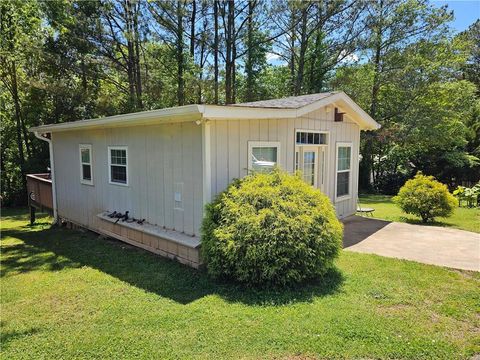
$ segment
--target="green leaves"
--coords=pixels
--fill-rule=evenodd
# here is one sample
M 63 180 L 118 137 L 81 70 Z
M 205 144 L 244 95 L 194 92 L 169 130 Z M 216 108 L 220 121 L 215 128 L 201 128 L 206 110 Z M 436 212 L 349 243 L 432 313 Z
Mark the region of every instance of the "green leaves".
M 435 180 L 433 176 L 426 176 L 419 173 L 412 179 L 407 181 L 393 200 L 402 210 L 408 214 L 412 214 L 421 217 L 423 222 L 434 221 L 434 217 L 446 217 L 450 216 L 458 205 L 458 201 L 453 195 L 449 193 L 448 188 L 443 184 Z
M 227 190 L 218 196 L 212 204 L 208 205 L 202 233 L 202 252 L 209 274 L 216 278 L 224 277 L 251 284 L 287 285 L 324 275 L 331 266 L 340 249 L 342 238 L 342 224 L 337 220 L 334 208 L 327 197 L 318 190 L 308 185 L 298 176 L 293 176 L 277 169 L 269 174 L 259 173 L 253 174 L 231 184 Z

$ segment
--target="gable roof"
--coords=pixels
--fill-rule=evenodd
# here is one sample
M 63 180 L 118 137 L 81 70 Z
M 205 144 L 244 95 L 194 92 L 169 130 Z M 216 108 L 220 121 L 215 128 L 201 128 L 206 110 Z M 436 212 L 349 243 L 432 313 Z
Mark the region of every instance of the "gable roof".
M 324 106 L 333 104 L 342 108 L 354 122 L 358 124 L 361 130 L 375 130 L 381 126 L 343 92 L 332 92 L 298 96 L 294 97 L 230 105 L 190 105 L 118 115 L 100 118 L 33 127 L 28 130 L 32 132 L 47 133 L 75 130 L 144 125 L 193 121 L 200 123 L 204 120 L 255 119 L 269 119 L 276 118 L 280 119 L 300 117 Z
M 266 100 L 259 101 L 234 104 L 232 106 L 246 107 L 265 108 L 297 109 L 315 102 L 321 100 L 338 93 L 339 92 L 327 92 L 323 93 L 319 93 L 306 95 L 286 97 L 286 98 Z

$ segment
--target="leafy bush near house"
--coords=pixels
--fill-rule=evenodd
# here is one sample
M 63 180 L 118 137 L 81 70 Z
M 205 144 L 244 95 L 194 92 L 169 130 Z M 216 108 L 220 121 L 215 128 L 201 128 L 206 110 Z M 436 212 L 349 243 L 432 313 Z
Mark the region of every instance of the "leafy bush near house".
M 462 201 L 466 203 L 467 207 L 472 207 L 479 206 L 480 200 L 480 182 L 470 188 L 468 187 L 458 186 L 456 190 L 454 190 L 453 195 L 458 199 L 460 207 L 462 205 Z
M 435 217 L 446 217 L 450 216 L 458 205 L 458 201 L 453 195 L 449 193 L 447 186 L 435 180 L 434 176 L 428 176 L 418 173 L 414 178 L 407 181 L 399 191 L 398 195 L 392 199 L 405 213 L 416 215 L 421 217 L 423 222 L 433 221 Z
M 328 198 L 318 190 L 308 185 L 297 175 L 290 175 L 277 169 L 268 174 L 255 173 L 233 183 L 208 206 L 203 225 L 202 254 L 209 274 L 217 278 L 227 278 L 251 284 L 287 285 L 324 275 L 333 265 L 333 261 L 339 252 L 341 245 L 343 229 Z

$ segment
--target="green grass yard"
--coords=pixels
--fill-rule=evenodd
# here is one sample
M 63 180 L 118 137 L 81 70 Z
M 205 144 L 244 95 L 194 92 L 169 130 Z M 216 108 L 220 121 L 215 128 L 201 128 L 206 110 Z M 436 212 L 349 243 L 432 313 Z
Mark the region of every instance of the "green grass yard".
M 373 215 L 376 218 L 392 221 L 401 222 L 405 222 L 425 225 L 421 221 L 421 219 L 413 215 L 409 215 L 402 212 L 400 208 L 392 202 L 392 197 L 384 195 L 362 195 L 360 199 L 361 206 L 366 208 L 368 207 L 376 209 Z M 480 233 L 480 209 L 476 208 L 462 208 L 464 207 L 455 209 L 454 213 L 451 217 L 445 218 L 436 218 L 435 222 L 427 224 L 427 225 L 442 226 L 449 227 Z
M 29 227 L 25 210 L 4 210 L 2 219 L 1 260 L 1 352 L 4 359 L 43 358 L 47 359 L 192 358 L 264 358 L 287 359 L 326 358 L 467 359 L 480 352 L 480 277 L 478 273 L 457 271 L 411 262 L 343 251 L 337 262 L 338 270 L 330 273 L 328 279 L 289 290 L 248 289 L 240 286 L 212 281 L 203 273 L 115 241 L 104 240 L 91 233 L 64 229 L 49 229 L 47 218 L 40 218 L 37 225 Z

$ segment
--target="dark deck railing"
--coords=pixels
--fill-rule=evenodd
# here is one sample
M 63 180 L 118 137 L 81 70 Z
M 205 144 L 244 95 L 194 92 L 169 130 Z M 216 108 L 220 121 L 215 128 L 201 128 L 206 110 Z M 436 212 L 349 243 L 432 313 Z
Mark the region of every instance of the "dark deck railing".
M 27 186 L 29 206 L 37 209 L 43 212 L 47 212 L 52 213 L 53 211 L 52 181 L 49 173 L 42 174 L 27 174 Z

